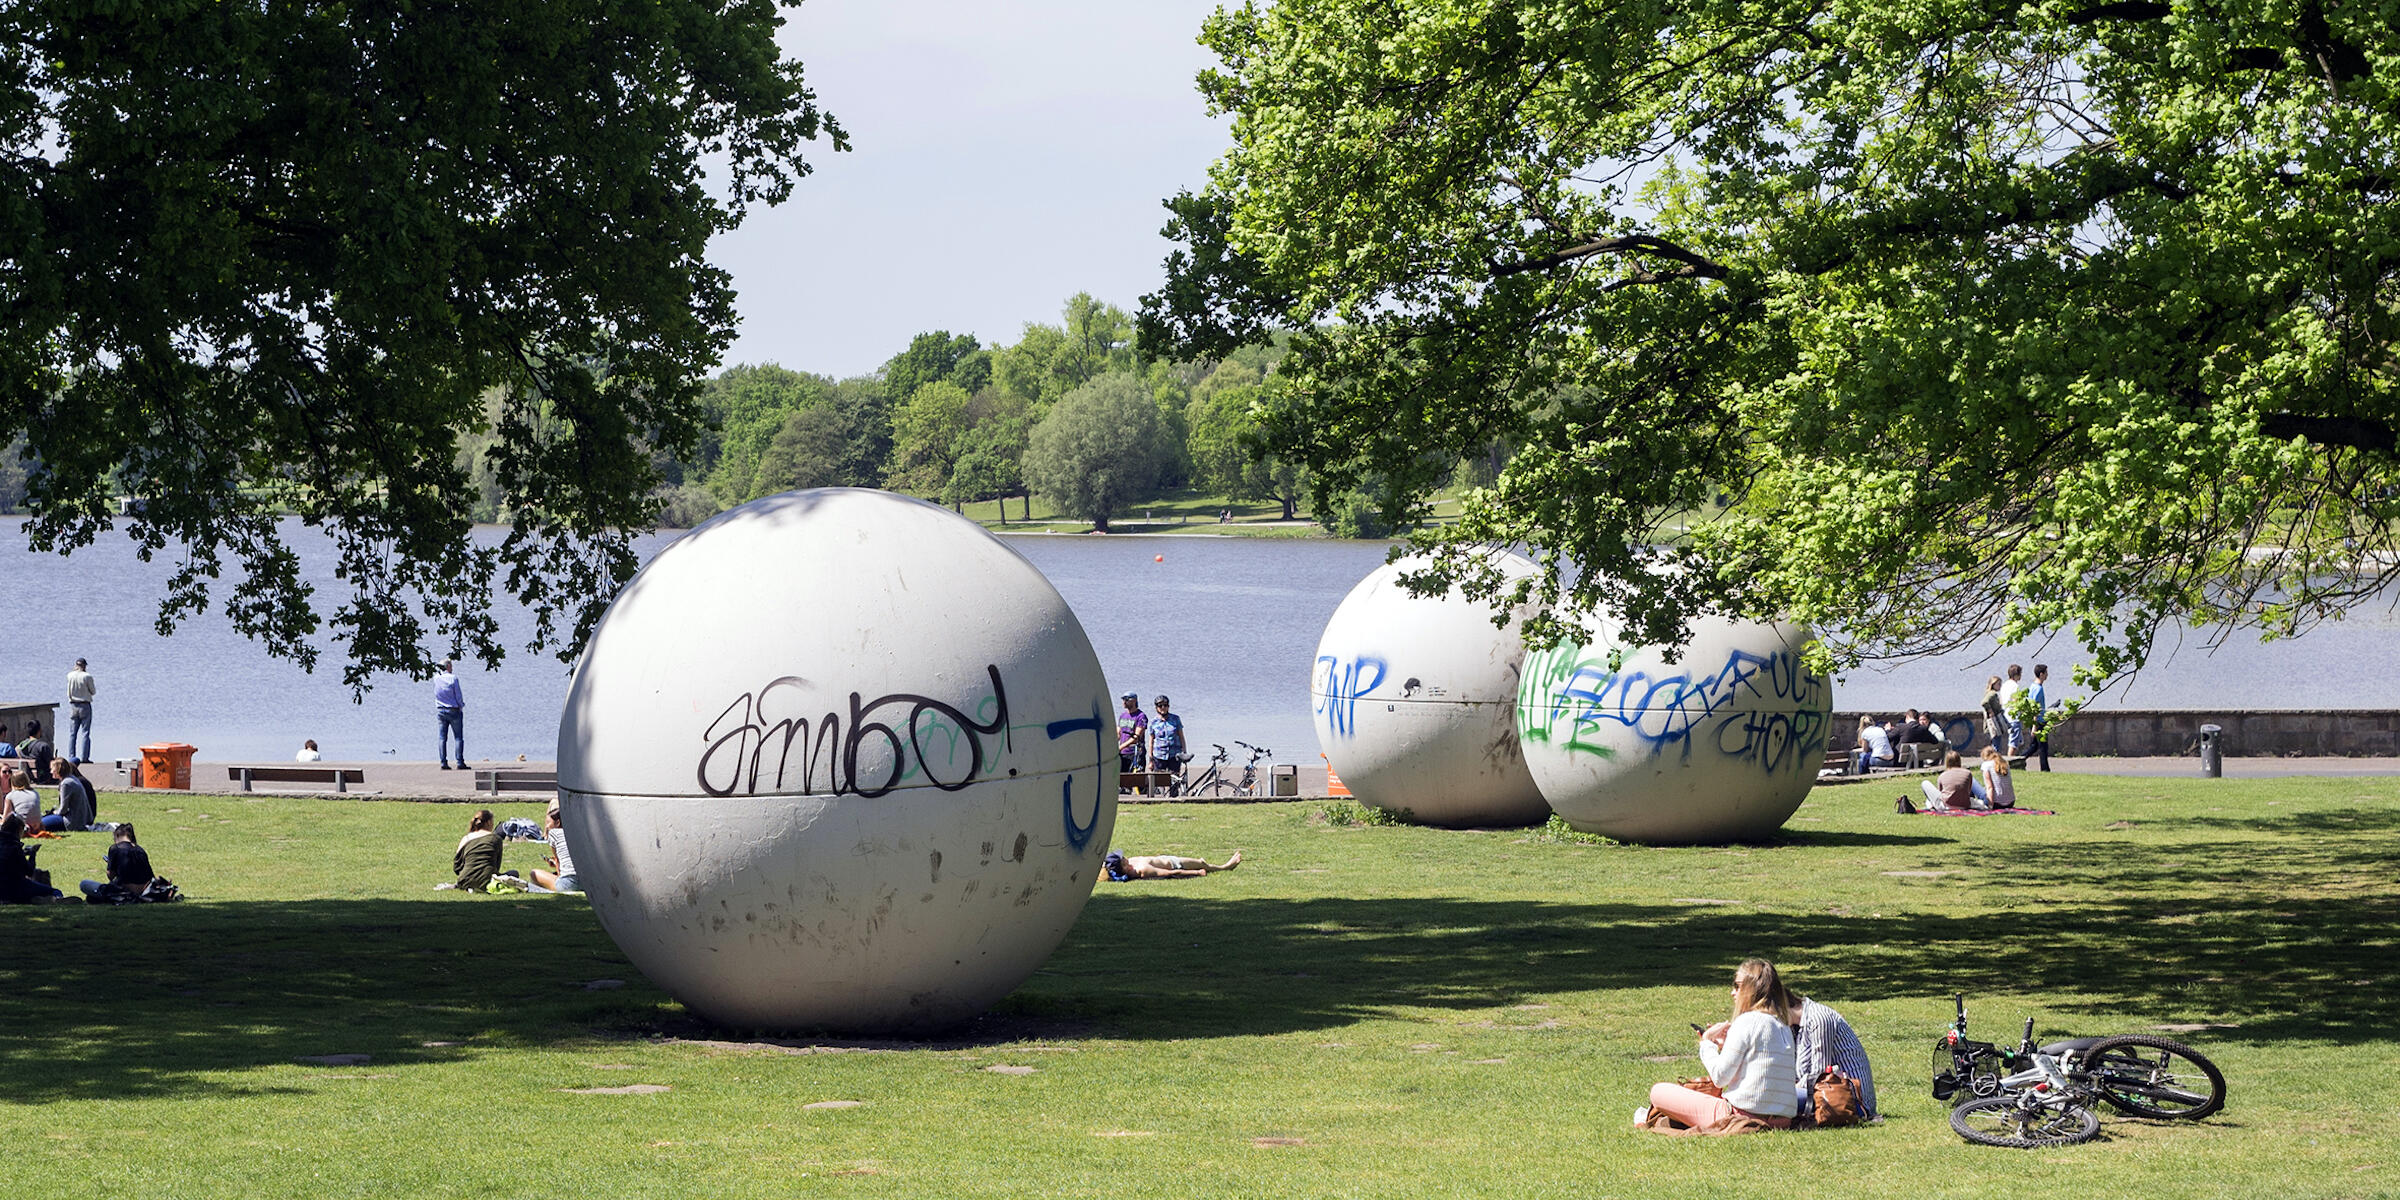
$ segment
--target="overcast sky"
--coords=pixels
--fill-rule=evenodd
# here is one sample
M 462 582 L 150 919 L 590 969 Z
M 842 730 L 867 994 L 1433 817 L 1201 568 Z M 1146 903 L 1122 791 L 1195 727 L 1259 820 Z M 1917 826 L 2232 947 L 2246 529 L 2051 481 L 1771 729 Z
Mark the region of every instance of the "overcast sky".
M 815 170 L 781 207 L 753 211 L 743 228 L 714 242 L 711 258 L 734 273 L 743 321 L 726 363 L 767 362 L 840 377 L 871 371 L 926 329 L 974 334 L 988 344 L 1014 342 L 1027 321 L 1055 322 L 1064 299 L 1081 290 L 1129 309 L 1160 280 L 1164 197 L 1204 182 L 1207 166 L 1227 145 L 1226 123 L 1207 116 L 1191 81 L 1212 59 L 1194 40 L 1215 0 L 811 0 L 789 18 L 782 44 L 804 63 L 808 82 L 852 137 L 850 153 L 810 152 Z

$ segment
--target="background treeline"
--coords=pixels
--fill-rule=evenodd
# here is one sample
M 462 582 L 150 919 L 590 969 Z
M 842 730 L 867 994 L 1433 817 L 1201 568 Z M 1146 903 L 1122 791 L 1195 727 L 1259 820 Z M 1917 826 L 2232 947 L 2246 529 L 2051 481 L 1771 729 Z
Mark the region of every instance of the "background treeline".
M 1283 353 L 1279 347 L 1249 347 L 1216 362 L 1139 361 L 1131 315 L 1080 293 L 1065 303 L 1059 324 L 1030 323 L 1015 344 L 984 346 L 974 336 L 937 331 L 919 334 L 873 374 L 837 379 L 772 364 L 731 366 L 709 382 L 703 400 L 709 427 L 697 452 L 685 460 L 661 455 L 663 525 L 686 528 L 726 508 L 784 490 L 824 486 L 886 487 L 950 504 L 996 502 L 1003 521 L 1013 500 L 1020 519 L 1029 519 L 1035 493 L 1062 513 L 1100 526 L 1130 503 L 1184 487 L 1233 499 L 1276 501 L 1294 519 L 1306 490 L 1301 472 L 1274 460 L 1253 458 L 1244 439 L 1257 429 L 1255 410 Z M 479 488 L 478 520 L 504 520 L 484 436 L 465 438 L 459 454 Z
M 985 346 L 970 334 L 920 333 L 872 374 L 838 379 L 772 364 L 732 366 L 709 381 L 702 396 L 708 430 L 690 457 L 659 454 L 661 525 L 686 529 L 725 509 L 780 491 L 821 486 L 886 487 L 949 504 L 993 503 L 1001 520 L 1030 520 L 1036 494 L 1057 513 L 1102 527 L 1128 507 L 1173 492 L 1279 504 L 1285 521 L 1301 516 L 1309 486 L 1302 469 L 1252 451 L 1282 346 L 1247 347 L 1214 361 L 1141 360 L 1133 318 L 1124 310 L 1080 293 L 1065 302 L 1058 324 L 1028 323 L 1014 344 Z M 503 397 L 493 393 L 483 428 L 460 439 L 459 462 L 475 486 L 474 519 L 491 522 L 508 520 L 489 456 Z M 1315 517 L 1340 536 L 1373 537 L 1389 533 L 1381 502 L 1354 492 L 1331 500 Z M 23 506 L 28 474 L 21 439 L 0 456 L 0 513 Z

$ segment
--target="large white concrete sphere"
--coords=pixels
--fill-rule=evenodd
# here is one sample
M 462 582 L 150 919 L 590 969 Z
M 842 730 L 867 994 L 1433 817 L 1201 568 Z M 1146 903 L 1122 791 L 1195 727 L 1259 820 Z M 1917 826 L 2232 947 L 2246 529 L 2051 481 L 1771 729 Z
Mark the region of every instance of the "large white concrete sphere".
M 741 1028 L 864 1032 L 936 1027 L 970 1018 L 1021 983 L 1059 945 L 1087 901 L 1116 816 L 1117 758 L 1104 677 L 1084 630 L 1054 588 L 1031 564 L 972 523 L 942 508 L 877 490 L 825 489 L 767 497 L 719 516 L 664 549 L 617 597 L 592 636 L 569 690 L 557 755 L 564 823 L 579 873 L 603 927 L 639 969 L 696 1013 Z
M 1702 618 L 1677 663 L 1669 666 L 1658 647 L 1628 647 L 1614 666 L 1609 638 L 1595 648 L 1569 644 L 1527 654 L 1516 719 L 1527 765 L 1551 808 L 1577 829 L 1632 842 L 1671 844 L 1756 840 L 1769 836 L 1787 821 L 1811 789 L 1826 746 L 1832 699 L 1830 681 L 1805 667 L 1799 653 L 1810 635 L 1801 626 Z
M 1455 588 L 1440 597 L 1415 597 L 1397 583 L 1400 573 L 1426 565 L 1415 557 L 1378 568 L 1352 590 L 1327 623 L 1312 670 L 1312 707 L 1318 740 L 1331 766 L 1360 802 L 1391 810 L 1408 810 L 1420 822 L 1451 827 L 1524 825 L 1546 820 L 1549 811 L 1523 761 L 1512 721 L 1523 649 L 1516 618 L 1496 628 L 1491 607 L 1465 599 Z M 1517 554 L 1500 554 L 1496 562 L 1511 580 L 1534 573 L 1536 566 Z

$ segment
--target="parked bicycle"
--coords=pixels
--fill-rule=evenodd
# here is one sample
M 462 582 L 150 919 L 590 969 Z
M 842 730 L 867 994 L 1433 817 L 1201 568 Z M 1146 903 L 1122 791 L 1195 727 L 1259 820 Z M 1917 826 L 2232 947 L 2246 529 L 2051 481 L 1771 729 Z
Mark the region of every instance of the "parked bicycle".
M 2090 1139 L 2099 1130 L 2095 1102 L 2144 1118 L 2197 1120 L 2221 1110 L 2226 1084 L 2219 1069 L 2196 1050 L 2174 1040 L 2147 1035 L 2122 1035 L 2068 1039 L 2036 1047 L 2031 1038 L 2033 1020 L 2028 1018 L 2021 1042 L 2014 1051 L 1968 1037 L 1963 995 L 1956 996 L 1957 1018 L 1934 1048 L 1934 1097 L 1953 1100 L 1952 1126 L 1971 1142 L 2014 1147 L 2070 1144 Z
M 1258 765 L 1261 760 L 1271 758 L 1273 751 L 1237 739 L 1234 744 L 1250 752 L 1239 777 L 1234 786 L 1235 795 L 1242 797 L 1255 797 L 1259 795 L 1260 775 Z
M 1207 768 L 1196 778 L 1183 780 L 1175 790 L 1175 794 L 1186 796 L 1196 795 L 1207 789 L 1212 794 L 1220 793 L 1229 784 L 1224 776 L 1223 767 L 1230 759 L 1225 745 L 1211 743 L 1215 753 L 1210 759 Z
M 1225 768 L 1231 757 L 1223 744 L 1211 744 L 1216 753 L 1210 758 L 1208 767 L 1200 776 L 1185 783 L 1180 790 L 1183 795 L 1207 794 L 1221 797 L 1229 788 L 1236 797 L 1256 797 L 1259 793 L 1260 774 L 1257 767 L 1260 760 L 1272 757 L 1272 751 L 1237 739 L 1234 744 L 1250 752 L 1248 760 L 1241 769 L 1238 779 L 1231 777 Z

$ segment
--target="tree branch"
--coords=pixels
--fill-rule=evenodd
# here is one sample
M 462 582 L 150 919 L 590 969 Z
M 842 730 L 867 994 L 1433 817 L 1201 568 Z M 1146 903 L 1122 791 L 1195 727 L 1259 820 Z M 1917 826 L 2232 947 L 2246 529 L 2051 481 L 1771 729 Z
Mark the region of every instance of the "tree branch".
M 2261 434 L 2281 440 L 2296 437 L 2324 446 L 2342 446 L 2378 452 L 2389 455 L 2400 451 L 2400 433 L 2390 423 L 2354 417 L 2324 417 L 2279 412 L 2263 417 L 2260 423 Z
M 2172 10 L 2170 5 L 2156 0 L 2113 0 L 2113 2 L 2101 3 L 2068 13 L 2064 19 L 2071 27 L 2111 20 L 2154 20 L 2169 16 Z
M 1683 269 L 1656 276 L 1644 272 L 1629 282 L 1654 282 L 1668 278 L 1699 278 L 1724 279 L 1730 272 L 1726 266 L 1668 241 L 1651 235 L 1629 235 L 1597 240 L 1563 250 L 1526 259 L 1510 264 L 1493 264 L 1492 271 L 1494 279 L 1540 270 L 1602 254 L 1617 253 L 1645 253 L 1658 255 L 1684 264 Z

